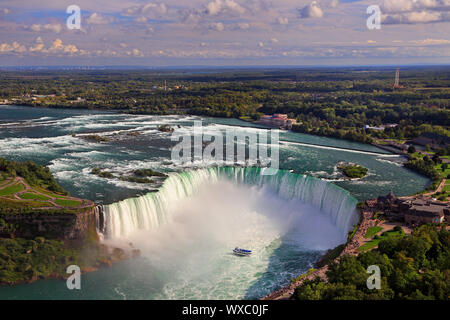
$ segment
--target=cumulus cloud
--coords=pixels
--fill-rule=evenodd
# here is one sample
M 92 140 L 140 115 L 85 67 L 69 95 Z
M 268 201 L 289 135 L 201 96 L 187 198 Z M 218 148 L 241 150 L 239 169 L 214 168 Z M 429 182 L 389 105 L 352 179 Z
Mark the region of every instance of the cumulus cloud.
M 220 31 L 218 32 L 224 31 L 225 27 L 223 23 L 219 22 L 217 23 L 212 23 L 209 25 L 209 29 L 216 31 Z
M 304 8 L 300 10 L 300 16 L 303 18 L 322 18 L 323 16 L 324 15 L 322 10 L 317 1 L 313 1 L 308 5 L 304 7 Z
M 329 5 L 330 7 L 335 8 L 339 5 L 339 0 L 331 0 L 331 1 Z
M 248 23 L 239 23 L 237 24 L 238 28 L 239 29 L 244 30 L 248 30 L 250 28 L 250 24 Z
M 135 48 L 130 51 L 128 51 L 125 53 L 129 56 L 139 57 L 143 57 L 144 55 L 139 49 Z
M 435 22 L 450 21 L 450 0 L 384 0 L 381 9 L 383 13 L 382 22 L 388 24 L 407 24 L 430 23 Z
M 51 23 L 47 24 L 33 24 L 28 28 L 36 32 L 49 31 L 56 32 L 54 33 L 59 33 L 61 32 L 63 28 L 61 24 L 55 23 Z
M 110 23 L 115 19 L 111 17 L 106 17 L 94 12 L 86 19 L 86 22 L 89 24 L 97 24 L 95 25 L 108 24 Z
M 446 11 L 450 10 L 450 0 L 384 0 L 382 7 L 382 12 L 387 13 L 394 13 L 414 11 L 427 10 L 435 10 Z
M 141 17 L 137 17 L 135 20 L 136 22 L 145 23 L 147 22 L 148 18 L 143 16 L 139 16 Z
M 49 52 L 58 53 L 74 54 L 78 52 L 78 48 L 74 45 L 70 44 L 68 45 L 64 45 L 62 40 L 58 38 L 52 43 L 52 45 L 48 50 Z
M 30 45 L 28 49 L 25 45 L 18 43 L 20 42 L 15 41 L 11 44 L 5 43 L 0 43 L 0 53 L 9 53 L 21 55 L 21 56 L 27 53 L 33 55 L 39 54 L 48 56 L 50 55 L 59 56 L 63 55 L 65 56 L 84 55 L 89 53 L 87 51 L 78 49 L 75 45 L 71 44 L 64 44 L 62 40 L 58 38 L 52 42 L 50 47 L 46 48 L 43 40 L 39 35 L 35 40 L 33 44 Z
M 282 25 L 287 25 L 289 23 L 289 19 L 284 17 L 279 17 L 278 19 L 278 23 Z
M 246 9 L 239 4 L 233 0 L 215 0 L 210 2 L 209 2 L 206 7 L 206 11 L 208 15 L 218 15 L 227 12 L 233 13 L 242 14 L 246 12 Z
M 206 21 L 210 22 L 219 18 L 225 19 L 229 19 L 242 16 L 245 14 L 251 14 L 250 10 L 245 7 L 234 0 L 214 0 L 209 2 L 205 5 L 201 7 L 193 9 L 184 8 L 178 11 L 179 17 L 180 15 L 182 21 L 188 23 L 200 23 Z
M 419 40 L 413 40 L 412 42 L 419 45 L 443 45 L 450 44 L 450 40 L 442 39 L 437 39 L 427 38 L 429 39 Z
M 144 5 L 136 6 L 129 7 L 123 10 L 122 15 L 127 16 L 135 16 L 156 17 L 160 17 L 168 13 L 168 9 L 165 3 L 149 3 Z
M 35 41 L 35 45 L 30 47 L 29 50 L 31 52 L 41 52 L 45 50 L 44 43 L 41 37 L 39 37 L 41 36 L 37 37 Z
M 11 45 L 7 43 L 1 43 L 0 46 L 0 53 L 16 53 L 20 54 L 24 53 L 27 50 L 25 46 L 21 44 L 16 41 L 14 41 Z

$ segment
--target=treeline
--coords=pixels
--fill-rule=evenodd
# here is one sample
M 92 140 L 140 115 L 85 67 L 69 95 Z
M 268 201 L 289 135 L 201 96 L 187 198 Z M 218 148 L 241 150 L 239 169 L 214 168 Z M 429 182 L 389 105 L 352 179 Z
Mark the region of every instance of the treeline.
M 370 68 L 366 70 L 360 68 L 285 70 L 229 70 L 216 73 L 162 72 L 145 71 L 47 72 L 40 73 L 8 72 L 0 75 L 0 99 L 18 98 L 17 103 L 33 106 L 109 109 L 138 114 L 192 114 L 204 116 L 259 119 L 260 114 L 286 113 L 292 118 L 296 118 L 300 124 L 294 128 L 297 132 L 301 132 L 348 139 L 363 142 L 371 142 L 373 138 L 407 139 L 416 137 L 423 132 L 442 132 L 448 136 L 450 99 L 450 68 L 409 68 L 402 71 L 402 83 L 406 89 L 393 91 L 392 86 L 395 70 Z M 389 128 L 384 131 L 363 131 L 364 125 L 377 126 L 388 123 L 400 124 L 395 128 Z M 55 95 L 43 97 L 32 97 L 32 95 Z
M 449 177 L 443 175 L 437 170 L 436 165 L 442 163 L 441 156 L 446 156 L 450 155 L 450 147 L 440 149 L 436 151 L 432 158 L 426 155 L 422 157 L 416 155 L 415 153 L 416 151 L 414 146 L 409 146 L 408 152 L 410 155 L 410 160 L 403 165 L 410 169 L 420 173 L 428 177 L 432 180 L 432 184 L 427 188 L 431 190 L 436 189 L 443 178 L 449 179 Z M 446 163 L 443 167 L 447 167 Z
M 405 163 L 404 166 L 410 169 L 418 172 L 428 177 L 433 181 L 433 186 L 432 184 L 431 189 L 435 189 L 436 188 L 439 181 L 440 181 L 441 177 L 439 173 L 435 168 L 435 163 L 427 156 L 426 156 L 422 159 L 413 159 Z
M 343 256 L 338 263 L 331 263 L 327 272 L 328 282 L 324 282 L 318 278 L 311 280 L 307 280 L 295 290 L 294 298 L 300 300 L 389 300 L 393 299 L 400 300 L 406 299 L 425 300 L 448 300 L 450 296 L 450 233 L 445 227 L 438 227 L 431 225 L 424 225 L 414 230 L 411 235 L 404 237 L 394 237 L 383 240 L 379 243 L 378 249 L 354 256 Z M 379 266 L 381 273 L 381 288 L 369 290 L 367 286 L 368 273 L 367 268 L 373 265 Z
M 315 117 L 310 117 L 302 115 L 298 117 L 300 123 L 292 126 L 292 131 L 302 133 L 318 135 L 323 136 L 349 140 L 354 141 L 365 143 L 371 143 L 374 141 L 366 132 L 362 127 L 349 127 L 333 126 L 333 124 L 325 120 L 321 120 Z
M 19 176 L 25 179 L 30 185 L 44 188 L 54 192 L 66 195 L 68 194 L 56 181 L 48 168 L 43 166 L 38 165 L 32 161 L 21 162 L 11 161 L 7 160 L 3 158 L 0 158 L 0 172 L 4 172 L 7 175 L 13 177 Z

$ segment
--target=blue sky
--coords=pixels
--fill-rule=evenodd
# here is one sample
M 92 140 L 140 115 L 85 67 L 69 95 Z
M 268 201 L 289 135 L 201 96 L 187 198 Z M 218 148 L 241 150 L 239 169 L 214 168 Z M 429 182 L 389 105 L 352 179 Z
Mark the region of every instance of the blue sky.
M 168 0 L 164 1 L 112 0 L 0 0 L 0 65 L 143 65 L 147 66 L 186 65 L 368 65 L 407 64 L 450 64 L 450 0 L 295 0 Z M 66 27 L 66 7 L 75 4 L 81 8 L 81 30 L 71 30 Z M 368 30 L 366 22 L 369 16 L 366 11 L 370 5 L 378 5 L 381 11 L 381 29 Z

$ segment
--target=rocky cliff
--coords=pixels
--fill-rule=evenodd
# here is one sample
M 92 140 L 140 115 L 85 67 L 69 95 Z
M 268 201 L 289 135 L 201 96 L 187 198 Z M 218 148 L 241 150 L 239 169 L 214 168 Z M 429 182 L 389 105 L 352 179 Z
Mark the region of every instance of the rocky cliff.
M 37 237 L 44 237 L 48 239 L 81 240 L 87 238 L 90 234 L 90 232 L 95 231 L 95 214 L 94 205 L 77 212 L 68 212 L 66 211 L 60 212 L 53 210 L 43 211 L 39 211 L 28 213 L 22 213 L 0 214 L 0 219 L 3 220 L 3 227 L 0 223 L 0 234 L 5 236 L 31 239 Z

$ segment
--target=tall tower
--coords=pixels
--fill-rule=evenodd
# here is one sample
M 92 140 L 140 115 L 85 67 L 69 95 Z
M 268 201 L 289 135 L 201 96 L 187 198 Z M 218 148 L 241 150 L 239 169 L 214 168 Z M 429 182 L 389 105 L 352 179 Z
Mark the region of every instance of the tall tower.
M 395 81 L 393 85 L 393 89 L 399 89 L 404 88 L 403 86 L 399 84 L 400 76 L 400 67 L 399 69 L 397 66 L 396 71 Z
M 401 69 L 397 67 L 396 72 L 394 87 L 399 87 L 400 70 Z

